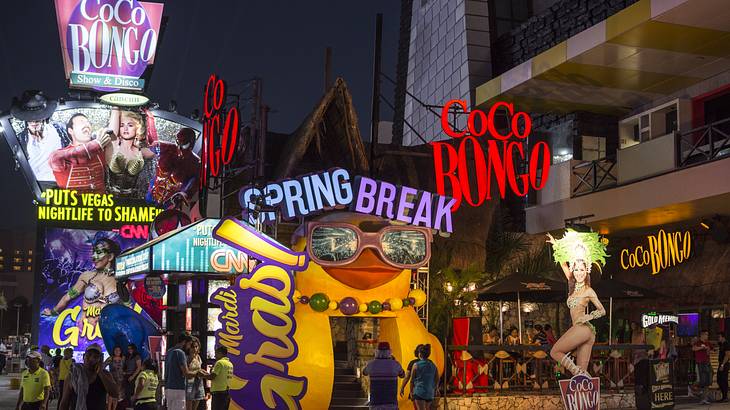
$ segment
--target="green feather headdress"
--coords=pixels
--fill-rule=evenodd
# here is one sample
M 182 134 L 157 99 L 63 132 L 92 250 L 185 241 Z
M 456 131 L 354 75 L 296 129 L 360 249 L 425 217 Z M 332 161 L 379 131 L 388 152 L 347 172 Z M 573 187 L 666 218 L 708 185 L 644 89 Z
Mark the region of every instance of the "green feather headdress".
M 605 266 L 607 254 L 606 253 L 606 245 L 602 242 L 599 234 L 595 232 L 578 232 L 572 229 L 568 228 L 564 236 L 560 239 L 556 239 L 553 245 L 553 257 L 556 263 L 561 263 L 565 262 L 571 264 L 575 261 L 581 259 L 585 260 L 588 267 L 595 263 L 598 267 Z

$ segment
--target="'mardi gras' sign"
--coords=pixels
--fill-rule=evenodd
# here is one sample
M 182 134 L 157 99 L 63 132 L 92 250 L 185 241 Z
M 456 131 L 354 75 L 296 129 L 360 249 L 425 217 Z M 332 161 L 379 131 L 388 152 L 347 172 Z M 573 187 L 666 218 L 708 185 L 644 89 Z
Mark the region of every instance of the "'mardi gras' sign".
M 283 218 L 289 220 L 303 216 L 311 216 L 330 209 L 348 209 L 355 212 L 379 216 L 383 218 L 400 221 L 412 225 L 425 227 L 448 233 L 453 233 L 452 212 L 456 199 L 405 186 L 400 186 L 362 176 L 356 176 L 353 181 L 347 169 L 335 168 L 330 170 L 269 184 L 263 188 L 252 186 L 243 187 L 239 193 L 239 202 L 243 210 L 243 219 L 255 223 L 255 209 L 262 207 L 271 207 L 280 209 Z M 259 221 L 263 223 L 272 223 L 277 219 L 274 212 L 267 211 L 258 214 Z
M 231 287 L 218 289 L 211 297 L 211 301 L 222 309 L 218 319 L 223 327 L 216 332 L 216 343 L 228 347 L 228 355 L 234 367 L 233 376 L 229 383 L 232 408 L 251 409 L 298 409 L 307 389 L 307 378 L 289 375 L 288 366 L 300 354 L 294 337 L 296 326 L 294 318 L 294 272 L 305 270 L 309 262 L 307 254 L 292 251 L 269 237 L 257 231 L 246 223 L 229 218 L 222 221 L 213 231 L 213 237 L 261 261 L 252 272 L 239 275 Z
M 559 382 L 563 403 L 566 410 L 596 410 L 600 409 L 600 379 L 597 377 L 591 377 L 584 375 L 577 375 L 568 380 L 559 380 Z
M 57 18 L 66 75 L 72 86 L 107 91 L 113 91 L 121 89 L 142 90 L 144 86 L 144 80 L 140 78 L 148 65 L 154 62 L 163 8 L 163 4 L 157 3 L 140 2 L 136 0 L 55 0 Z

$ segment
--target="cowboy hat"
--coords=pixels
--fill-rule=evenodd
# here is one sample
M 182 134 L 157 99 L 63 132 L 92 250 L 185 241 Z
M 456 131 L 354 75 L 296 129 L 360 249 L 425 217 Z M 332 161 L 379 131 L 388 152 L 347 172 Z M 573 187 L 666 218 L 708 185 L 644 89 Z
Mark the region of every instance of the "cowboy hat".
M 37 121 L 49 119 L 55 111 L 58 105 L 57 101 L 47 98 L 42 91 L 34 90 L 26 90 L 23 94 L 20 100 L 14 99 L 11 109 L 12 116 L 23 121 Z

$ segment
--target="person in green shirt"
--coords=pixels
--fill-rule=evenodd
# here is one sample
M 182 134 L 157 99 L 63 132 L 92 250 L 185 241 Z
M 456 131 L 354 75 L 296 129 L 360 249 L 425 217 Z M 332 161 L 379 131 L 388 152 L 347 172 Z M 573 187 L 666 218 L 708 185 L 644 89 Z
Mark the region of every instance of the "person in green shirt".
M 30 351 L 26 357 L 26 363 L 27 369 L 22 372 L 21 379 L 21 387 L 16 406 L 16 410 L 47 410 L 47 407 L 51 385 L 49 373 L 44 369 L 40 367 L 42 357 L 40 353 L 36 351 Z
M 228 383 L 233 371 L 233 366 L 227 356 L 229 350 L 224 346 L 217 346 L 215 353 L 216 361 L 213 368 L 209 374 L 200 377 L 211 380 L 211 410 L 228 410 L 230 398 L 228 390 Z
M 143 362 L 142 367 L 143 370 L 139 373 L 136 379 L 136 388 L 131 398 L 135 410 L 157 410 L 157 392 L 159 381 L 156 365 L 152 359 L 148 358 Z

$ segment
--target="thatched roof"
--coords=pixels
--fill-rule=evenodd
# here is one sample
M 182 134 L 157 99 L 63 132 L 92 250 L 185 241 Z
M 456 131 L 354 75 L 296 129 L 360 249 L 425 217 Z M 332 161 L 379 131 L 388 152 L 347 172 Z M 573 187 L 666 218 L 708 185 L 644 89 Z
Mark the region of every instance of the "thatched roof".
M 343 78 L 337 78 L 334 84 L 323 96 L 315 107 L 284 145 L 275 169 L 274 178 L 280 179 L 312 171 L 334 167 L 343 167 L 356 174 L 369 174 L 369 165 L 365 147 L 362 140 L 357 117 L 350 92 Z

